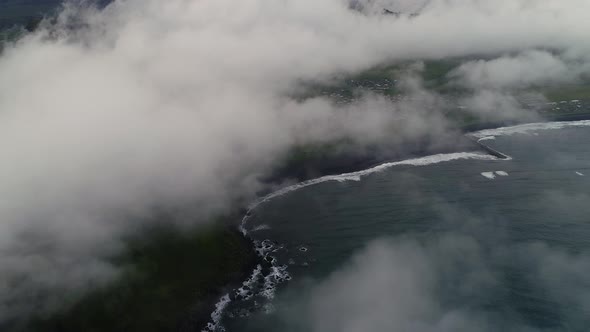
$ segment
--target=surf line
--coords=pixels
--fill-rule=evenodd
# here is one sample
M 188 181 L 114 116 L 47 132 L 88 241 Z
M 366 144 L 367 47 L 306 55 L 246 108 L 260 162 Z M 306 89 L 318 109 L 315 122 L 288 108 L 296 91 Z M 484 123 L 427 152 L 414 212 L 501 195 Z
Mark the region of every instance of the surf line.
M 277 190 L 261 198 L 250 205 L 242 219 L 239 229 L 245 236 L 247 235 L 246 224 L 252 213 L 257 207 L 272 199 L 303 188 L 321 183 L 332 181 L 342 182 L 351 181 L 360 181 L 362 177 L 375 173 L 381 172 L 387 169 L 398 166 L 424 166 L 457 160 L 465 159 L 494 161 L 495 160 L 511 160 L 511 157 L 493 149 L 479 142 L 475 142 L 479 145 L 487 152 L 487 154 L 476 152 L 463 152 L 439 154 L 393 162 L 387 162 L 364 170 L 336 175 L 328 175 L 317 178 L 304 181 Z

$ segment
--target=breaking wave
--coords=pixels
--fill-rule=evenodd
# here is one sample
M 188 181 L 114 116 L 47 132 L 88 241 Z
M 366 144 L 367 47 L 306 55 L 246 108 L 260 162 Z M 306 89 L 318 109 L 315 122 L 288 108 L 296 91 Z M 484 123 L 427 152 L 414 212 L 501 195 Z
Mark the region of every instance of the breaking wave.
M 302 188 L 330 181 L 344 182 L 349 181 L 360 181 L 362 177 L 375 173 L 381 172 L 392 167 L 405 165 L 410 166 L 425 166 L 445 162 L 463 159 L 488 160 L 500 160 L 500 158 L 487 154 L 472 152 L 458 152 L 454 153 L 439 154 L 393 162 L 384 163 L 371 168 L 355 172 L 345 173 L 337 175 L 329 175 L 305 181 L 289 186 L 282 188 L 267 195 L 250 205 L 248 212 L 242 221 L 240 228 L 243 234 L 247 234 L 245 227 L 245 223 L 250 216 L 250 212 L 262 204 L 272 199 L 286 194 Z
M 226 295 L 222 296 L 215 306 L 216 308 L 211 315 L 211 321 L 207 325 L 202 331 L 203 332 L 221 331 L 225 331 L 224 327 L 220 325 L 221 318 L 225 309 L 231 301 L 229 294 L 224 294 Z

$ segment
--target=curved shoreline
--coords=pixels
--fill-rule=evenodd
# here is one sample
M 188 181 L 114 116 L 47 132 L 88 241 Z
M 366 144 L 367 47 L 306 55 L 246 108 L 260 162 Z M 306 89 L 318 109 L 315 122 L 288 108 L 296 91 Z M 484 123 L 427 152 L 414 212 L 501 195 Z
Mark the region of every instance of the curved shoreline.
M 329 181 L 359 181 L 363 176 L 384 170 L 391 167 L 402 165 L 424 166 L 436 163 L 461 159 L 500 160 L 510 160 L 513 158 L 491 147 L 483 142 L 487 136 L 492 138 L 496 135 L 505 135 L 513 133 L 525 133 L 532 130 L 539 130 L 560 129 L 566 127 L 590 126 L 590 112 L 583 119 L 579 119 L 572 121 L 555 121 L 534 123 L 518 124 L 507 126 L 486 127 L 475 131 L 466 131 L 463 135 L 487 154 L 480 154 L 481 158 L 476 157 L 477 153 L 457 152 L 453 153 L 429 155 L 417 158 L 382 163 L 378 165 L 362 170 L 339 174 L 325 175 L 315 178 L 305 180 L 290 186 L 284 187 L 260 197 L 246 208 L 241 209 L 243 215 L 238 226 L 239 230 L 243 236 L 253 243 L 253 239 L 249 235 L 246 225 L 253 211 L 261 205 L 270 200 L 296 190 L 309 186 Z M 224 307 L 217 306 L 211 315 L 213 322 L 216 327 L 220 322 Z M 259 254 L 258 259 L 259 264 L 265 264 L 264 256 Z M 433 157 L 439 157 L 438 161 L 428 160 Z M 226 302 L 224 295 L 218 303 L 222 302 Z M 208 331 L 206 328 L 202 331 Z M 448 158 L 440 158 L 444 156 Z M 232 292 L 236 292 L 235 288 Z

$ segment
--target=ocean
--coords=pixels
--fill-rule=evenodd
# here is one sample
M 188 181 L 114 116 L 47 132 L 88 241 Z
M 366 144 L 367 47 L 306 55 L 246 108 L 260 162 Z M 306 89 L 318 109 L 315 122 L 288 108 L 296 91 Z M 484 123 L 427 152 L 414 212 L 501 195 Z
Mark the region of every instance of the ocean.
M 586 331 L 590 321 L 590 194 L 589 186 L 590 170 L 590 121 L 525 125 L 477 132 L 474 137 L 511 158 L 505 160 L 474 152 L 431 156 L 383 165 L 370 170 L 313 180 L 272 194 L 253 208 L 244 222 L 244 230 L 257 242 L 259 251 L 273 266 L 269 269 L 257 269 L 236 296 L 227 297 L 220 307 L 218 328 L 236 331 Z

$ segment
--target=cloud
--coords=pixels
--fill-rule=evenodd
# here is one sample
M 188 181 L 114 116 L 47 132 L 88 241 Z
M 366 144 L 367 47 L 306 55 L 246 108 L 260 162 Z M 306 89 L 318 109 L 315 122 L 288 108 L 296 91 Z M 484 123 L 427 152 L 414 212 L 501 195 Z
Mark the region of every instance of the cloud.
M 338 0 L 246 0 L 242 1 L 124 0 L 112 3 L 103 10 L 68 5 L 55 25 L 49 24 L 3 49 L 0 61 L 0 183 L 0 321 L 48 306 L 40 298 L 58 299 L 63 288 L 75 293 L 88 285 L 111 278 L 117 274 L 103 259 L 122 248 L 121 235 L 140 227 L 156 208 L 189 209 L 191 217 L 182 223 L 198 224 L 237 200 L 251 197 L 260 187 L 257 178 L 269 170 L 294 144 L 321 142 L 345 136 L 361 142 L 389 141 L 395 146 L 422 135 L 447 134 L 447 123 L 436 111 L 440 98 L 417 87 L 399 102 L 368 94 L 351 105 L 339 106 L 322 97 L 296 102 L 287 96 L 303 82 L 328 82 L 337 75 L 355 73 L 379 64 L 409 60 L 522 51 L 534 48 L 558 49 L 573 58 L 586 54 L 589 4 L 586 0 L 554 1 L 431 1 L 416 18 L 367 15 L 351 10 L 348 3 Z
M 588 284 L 585 277 L 590 270 L 588 252 L 573 253 L 541 243 L 510 245 L 504 248 L 489 248 L 474 237 L 454 233 L 440 236 L 425 242 L 409 238 L 382 239 L 374 241 L 359 253 L 344 267 L 338 270 L 313 288 L 300 307 L 304 313 L 297 312 L 299 319 L 304 316 L 302 330 L 327 332 L 334 331 L 461 331 L 542 331 L 544 326 L 556 326 L 554 319 L 566 321 L 569 327 L 582 328 L 587 325 L 588 295 Z M 533 321 L 525 320 L 526 313 L 518 311 L 521 299 L 514 299 L 513 307 L 493 307 L 494 301 L 505 301 L 505 296 L 512 291 L 509 287 L 519 287 L 508 282 L 511 278 L 525 278 L 536 294 L 545 294 L 534 304 L 529 304 L 528 310 L 549 311 L 544 321 Z
M 459 84 L 469 88 L 505 89 L 524 88 L 534 86 L 551 85 L 578 82 L 584 74 L 588 74 L 589 67 L 584 67 L 577 61 L 569 61 L 548 52 L 535 50 L 525 52 L 515 56 L 508 56 L 487 60 L 472 61 L 462 64 L 449 75 Z
M 374 15 L 379 15 L 387 12 L 404 15 L 411 15 L 419 13 L 429 4 L 430 0 L 353 0 L 351 3 L 351 7 L 365 14 Z
M 590 321 L 586 313 L 590 310 L 590 282 L 586 279 L 590 269 L 590 252 L 586 251 L 576 252 L 554 247 L 541 243 L 528 246 L 523 252 L 523 255 L 527 255 L 527 259 L 533 267 L 533 273 L 538 276 L 537 285 L 546 291 L 558 306 L 553 313 L 559 316 L 572 328 L 577 329 L 584 329 Z
M 539 117 L 534 111 L 534 108 L 528 107 L 524 104 L 522 95 L 490 89 L 475 90 L 474 93 L 459 99 L 459 103 L 464 107 L 466 112 L 486 121 L 524 120 L 533 121 Z M 526 95 L 526 100 L 534 105 L 542 105 L 546 103 L 545 97 L 540 94 L 530 93 Z
M 489 271 L 476 269 L 481 265 L 480 248 L 471 239 L 458 237 L 444 239 L 430 247 L 424 247 L 415 241 L 405 240 L 397 242 L 382 240 L 374 242 L 354 258 L 349 266 L 337 272 L 321 284 L 313 294 L 310 307 L 312 327 L 312 331 L 425 331 L 488 331 L 487 322 L 465 302 L 454 308 L 439 301 L 436 294 L 441 291 L 439 283 L 445 278 L 452 285 L 461 285 L 453 289 L 458 300 L 477 289 L 485 292 L 485 288 L 495 281 Z M 464 272 L 459 281 L 453 273 Z M 456 268 L 465 265 L 466 269 Z M 457 256 L 460 252 L 467 255 Z

